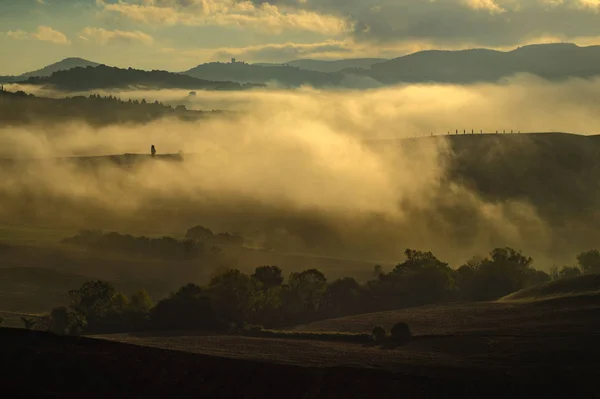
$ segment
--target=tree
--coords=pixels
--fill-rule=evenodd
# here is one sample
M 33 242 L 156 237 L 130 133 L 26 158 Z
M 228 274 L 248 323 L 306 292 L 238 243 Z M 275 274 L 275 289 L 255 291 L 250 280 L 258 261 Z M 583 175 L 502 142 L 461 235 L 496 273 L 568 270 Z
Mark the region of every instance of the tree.
M 150 318 L 153 327 L 160 330 L 193 330 L 197 329 L 208 330 L 218 329 L 219 325 L 215 309 L 211 300 L 202 288 L 193 284 L 188 284 L 177 291 L 168 297 L 160 301 L 151 309 Z
M 92 330 L 101 326 L 102 318 L 117 309 L 122 305 L 122 297 L 118 299 L 118 293 L 114 287 L 108 282 L 98 280 L 84 283 L 79 289 L 69 291 L 69 295 L 71 302 L 71 309 L 86 320 L 88 328 Z
M 375 326 L 372 332 L 372 335 L 374 342 L 379 343 L 383 343 L 387 338 L 387 333 L 385 329 L 381 326 L 377 325 L 378 326 Z
M 154 305 L 152 299 L 148 293 L 148 292 L 144 290 L 140 290 L 131 296 L 131 306 L 132 310 L 142 313 L 148 313 L 153 306 Z
M 51 331 L 56 334 L 61 335 L 70 335 L 75 331 L 82 327 L 80 321 L 74 313 L 69 311 L 67 307 L 62 306 L 53 309 L 50 316 L 51 320 Z
M 403 300 L 405 306 L 412 306 L 438 302 L 447 299 L 453 292 L 455 285 L 453 271 L 446 263 L 439 260 L 430 252 L 426 252 L 408 249 L 404 252 L 407 259 L 402 263 L 396 266 L 390 277 L 395 290 L 396 290 L 404 296 Z
M 299 300 L 305 310 L 316 311 L 320 308 L 321 301 L 327 289 L 327 280 L 324 274 L 316 269 L 309 269 L 299 273 L 291 273 L 289 280 L 289 287 Z
M 0 324 L 1 326 L 4 322 L 4 318 L 0 316 Z
M 282 270 L 277 266 L 262 266 L 256 268 L 254 273 L 251 277 L 261 283 L 263 289 L 267 290 L 281 285 L 283 281 Z
M 593 249 L 579 254 L 577 258 L 578 263 L 584 273 L 596 273 L 600 272 L 600 253 L 597 249 Z
M 21 317 L 21 319 L 24 325 L 24 328 L 28 330 L 32 330 L 34 327 L 36 323 L 36 320 L 34 319 L 29 318 Z
M 187 239 L 202 241 L 212 238 L 214 234 L 211 230 L 202 226 L 199 225 L 194 227 L 187 230 L 185 237 Z
M 213 299 L 218 312 L 219 316 L 228 321 L 233 322 L 240 327 L 255 313 L 261 302 L 261 296 L 257 286 L 257 281 L 237 270 L 233 269 L 213 278 L 209 285 L 209 295 Z
M 362 287 L 354 278 L 346 277 L 347 278 L 339 279 L 328 285 L 323 298 L 322 312 L 329 317 L 336 317 L 359 313 L 362 309 L 360 298 L 362 291 Z
M 573 266 L 563 266 L 563 267 L 558 273 L 559 278 L 566 278 L 575 277 L 581 275 L 581 269 L 577 267 Z
M 391 338 L 394 343 L 399 344 L 403 344 L 409 341 L 412 335 L 409 327 L 406 323 L 402 322 L 398 322 L 392 327 L 391 332 Z
M 477 265 L 470 292 L 470 300 L 494 300 L 511 293 L 531 285 L 550 280 L 550 275 L 531 268 L 532 258 L 524 255 L 519 251 L 507 247 L 505 248 L 496 248 L 490 254 L 489 258 L 485 258 Z

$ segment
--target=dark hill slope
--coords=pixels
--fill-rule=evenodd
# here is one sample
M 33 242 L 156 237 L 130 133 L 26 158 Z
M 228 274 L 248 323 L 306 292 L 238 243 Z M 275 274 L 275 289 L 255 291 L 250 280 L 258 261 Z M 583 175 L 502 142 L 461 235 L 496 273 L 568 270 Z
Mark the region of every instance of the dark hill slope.
M 337 86 L 341 84 L 343 78 L 343 74 L 333 73 L 328 73 L 311 70 L 306 70 L 291 66 L 267 66 L 253 65 L 239 62 L 233 63 L 223 63 L 215 62 L 200 65 L 182 73 L 196 78 L 212 80 L 231 80 L 239 82 L 274 83 L 287 87 L 297 87 L 303 85 L 311 85 L 315 87 L 322 87 Z
M 561 279 L 538 285 L 533 286 L 513 293 L 501 299 L 502 301 L 521 300 L 533 300 L 571 298 L 575 300 L 579 297 L 586 297 L 594 299 L 600 304 L 600 274 L 588 274 L 575 277 Z
M 579 397 L 591 397 L 594 393 L 593 370 L 575 370 L 570 373 L 561 373 L 544 370 L 543 374 L 534 370 L 520 370 L 514 373 L 505 373 L 494 370 L 435 368 L 430 369 L 412 368 L 400 373 L 366 368 L 333 367 L 329 368 L 303 367 L 199 355 L 83 338 L 61 337 L 21 330 L 0 329 L 0 382 L 5 392 L 12 392 L 12 397 L 65 398 L 97 398 L 104 397 L 121 398 L 175 397 L 182 398 L 194 397 L 221 398 L 241 397 L 248 398 L 311 398 L 368 397 L 393 398 L 401 394 L 411 398 L 436 397 L 449 395 L 465 397 L 483 396 L 494 397 L 567 394 Z
M 162 71 L 147 71 L 132 69 L 123 69 L 102 65 L 97 67 L 75 68 L 65 71 L 58 71 L 47 77 L 33 77 L 21 83 L 50 86 L 56 89 L 68 91 L 81 91 L 99 89 L 129 88 L 129 87 L 161 89 L 186 89 L 195 90 L 199 89 L 210 90 L 238 90 L 257 86 L 253 85 L 243 85 L 239 83 L 228 81 L 212 81 L 199 79 L 189 76 Z
M 54 73 L 60 71 L 64 71 L 79 67 L 83 68 L 90 67 L 96 67 L 101 64 L 94 62 L 86 60 L 81 58 L 75 57 L 70 57 L 62 60 L 35 71 L 25 73 L 17 77 L 23 79 L 27 79 L 31 77 L 46 77 L 50 76 Z
M 369 145 L 379 148 L 397 145 L 409 149 L 420 144 L 420 140 L 449 140 L 451 152 L 447 156 L 448 179 L 469 186 L 489 201 L 516 200 L 528 201 L 537 207 L 543 215 L 557 221 L 567 216 L 592 216 L 600 202 L 600 137 L 548 132 L 548 133 L 512 134 L 465 134 L 394 140 L 376 140 L 368 141 Z
M 494 82 L 517 73 L 529 73 L 548 79 L 554 80 L 572 77 L 588 78 L 600 74 L 600 46 L 579 47 L 574 44 L 543 44 L 522 47 L 508 52 L 480 49 L 456 51 L 423 51 L 373 65 L 367 75 L 383 83 L 390 84 L 405 82 L 432 82 L 457 83 Z

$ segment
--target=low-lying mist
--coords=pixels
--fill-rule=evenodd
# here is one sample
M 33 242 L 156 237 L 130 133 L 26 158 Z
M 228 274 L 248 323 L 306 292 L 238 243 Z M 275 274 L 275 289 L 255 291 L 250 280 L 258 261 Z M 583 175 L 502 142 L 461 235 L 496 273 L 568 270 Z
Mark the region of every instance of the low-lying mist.
M 534 257 L 539 268 L 573 259 L 572 247 L 559 245 L 562 237 L 532 204 L 522 200 L 486 201 L 480 194 L 447 177 L 448 165 L 454 155 L 446 138 L 425 137 L 403 146 L 394 141 L 384 145 L 371 146 L 370 139 L 407 138 L 458 131 L 568 131 L 588 134 L 600 129 L 600 116 L 594 106 L 600 92 L 600 80 L 549 83 L 523 75 L 497 85 L 413 85 L 365 91 L 317 91 L 308 88 L 291 91 L 202 92 L 190 97 L 186 91 L 121 91 L 119 97 L 186 105 L 190 108 L 236 110 L 239 114 L 191 123 L 166 119 L 143 125 L 123 125 L 95 128 L 75 122 L 47 125 L 42 121 L 28 126 L 0 129 L 0 158 L 29 159 L 4 164 L 0 170 L 0 217 L 4 223 L 31 223 L 135 232 L 143 229 L 170 232 L 201 224 L 214 230 L 237 232 L 254 245 L 267 245 L 283 251 L 311 253 L 376 261 L 400 261 L 405 248 L 432 250 L 437 256 L 456 265 L 499 246 L 512 246 Z M 132 153 L 149 154 L 150 146 L 155 145 L 159 154 L 183 152 L 183 162 L 148 157 L 124 166 L 107 159 L 92 158 L 73 161 L 56 158 Z M 52 93 L 39 91 L 35 95 L 47 95 Z

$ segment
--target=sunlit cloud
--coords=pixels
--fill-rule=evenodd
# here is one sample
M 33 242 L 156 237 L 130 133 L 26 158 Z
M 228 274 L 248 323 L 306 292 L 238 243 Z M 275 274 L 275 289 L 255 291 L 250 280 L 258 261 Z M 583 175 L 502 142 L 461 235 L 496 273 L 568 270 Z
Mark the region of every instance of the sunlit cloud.
M 210 25 L 239 27 L 277 33 L 285 31 L 302 31 L 313 32 L 328 35 L 336 35 L 350 31 L 352 27 L 346 20 L 336 16 L 323 14 L 312 11 L 299 9 L 286 9 L 267 3 L 256 5 L 248 1 L 224 0 L 209 0 L 176 2 L 147 0 L 140 3 L 136 3 L 121 1 L 117 3 L 107 3 L 101 0 L 99 4 L 105 13 L 115 13 L 137 23 L 164 25 L 206 26 Z
M 30 39 L 43 41 L 50 42 L 55 44 L 66 45 L 70 44 L 70 40 L 66 36 L 66 35 L 59 31 L 47 26 L 39 26 L 36 32 L 28 32 L 21 30 L 9 31 L 4 33 L 4 35 L 10 38 L 17 40 L 25 40 Z
M 146 45 L 152 45 L 154 41 L 153 37 L 143 32 L 139 31 L 108 30 L 101 28 L 87 27 L 81 31 L 79 38 L 85 41 L 92 41 L 101 45 L 114 44 L 123 44 L 140 43 Z

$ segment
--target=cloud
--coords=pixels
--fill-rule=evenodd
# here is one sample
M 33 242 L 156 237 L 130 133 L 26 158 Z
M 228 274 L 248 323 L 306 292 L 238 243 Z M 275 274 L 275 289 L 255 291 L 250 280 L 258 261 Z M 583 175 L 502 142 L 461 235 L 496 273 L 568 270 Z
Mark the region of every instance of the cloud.
M 143 98 L 203 109 L 228 109 L 240 111 L 234 116 L 208 118 L 194 123 L 166 119 L 142 125 L 119 125 L 97 128 L 74 122 L 56 126 L 38 120 L 29 125 L 0 129 L 0 157 L 31 156 L 37 158 L 146 152 L 153 143 L 161 154 L 185 149 L 184 163 L 146 162 L 124 169 L 98 162 L 97 168 L 49 162 L 33 163 L 27 170 L 0 168 L 0 218 L 19 222 L 18 218 L 48 218 L 86 228 L 116 229 L 116 225 L 159 227 L 176 226 L 179 231 L 199 223 L 221 231 L 239 231 L 246 237 L 269 226 L 293 228 L 311 225 L 326 226 L 339 236 L 347 256 L 394 260 L 401 258 L 404 248 L 430 249 L 444 259 L 459 262 L 497 246 L 514 246 L 537 258 L 583 245 L 581 240 L 597 241 L 600 234 L 595 230 L 588 238 L 575 227 L 569 231 L 561 210 L 557 222 L 560 227 L 553 232 L 546 218 L 529 204 L 515 200 L 488 202 L 457 182 L 445 184 L 449 151 L 443 138 L 410 141 L 414 148 L 382 141 L 380 146 L 367 145 L 363 140 L 442 133 L 465 125 L 489 131 L 505 127 L 531 131 L 564 131 L 597 132 L 600 128 L 600 118 L 594 106 L 600 90 L 600 80 L 573 80 L 553 84 L 521 76 L 501 85 L 423 85 L 392 87 L 366 91 L 318 91 L 303 89 L 291 91 L 207 92 L 190 99 L 187 91 L 132 91 L 118 93 L 123 98 Z M 507 141 L 477 155 L 481 159 L 513 150 L 517 141 Z
M 344 41 L 338 41 L 333 40 L 317 43 L 300 44 L 291 42 L 280 44 L 269 44 L 236 48 L 224 48 L 214 52 L 211 58 L 216 60 L 227 59 L 234 57 L 246 60 L 257 61 L 282 62 L 298 58 L 317 58 L 322 59 L 344 57 L 356 54 L 356 49 L 354 49 L 351 43 Z
M 328 0 L 300 2 L 293 0 L 253 0 L 255 4 L 260 5 L 267 3 L 280 6 L 300 9 L 347 18 L 354 28 L 351 34 L 355 40 L 369 43 L 373 46 L 380 46 L 385 43 L 428 43 L 436 48 L 473 46 L 495 48 L 519 45 L 545 36 L 560 37 L 568 41 L 580 37 L 600 36 L 600 26 L 597 13 L 600 9 L 600 1 L 596 0 L 435 0 L 428 1 L 418 0 Z
M 66 35 L 59 31 L 47 26 L 39 26 L 36 32 L 27 32 L 22 30 L 10 31 L 6 32 L 5 35 L 6 36 L 16 40 L 24 40 L 31 39 L 50 42 L 56 44 L 62 45 L 66 45 L 70 44 L 70 42 Z
M 328 35 L 337 35 L 351 31 L 351 27 L 346 19 L 309 10 L 283 8 L 269 3 L 255 4 L 249 1 L 225 0 L 183 0 L 175 1 L 145 0 L 141 2 L 121 1 L 114 3 L 107 3 L 102 0 L 97 2 L 102 8 L 103 12 L 116 14 L 138 23 L 165 25 L 185 25 L 192 26 L 211 25 L 240 27 L 275 33 L 286 31 L 300 31 L 313 32 Z
M 152 45 L 154 41 L 153 37 L 143 32 L 139 31 L 108 30 L 100 28 L 87 27 L 80 32 L 79 38 L 86 41 L 93 41 L 101 45 L 124 44 L 140 43 L 146 45 Z

